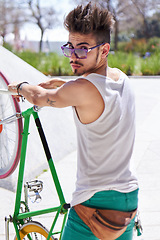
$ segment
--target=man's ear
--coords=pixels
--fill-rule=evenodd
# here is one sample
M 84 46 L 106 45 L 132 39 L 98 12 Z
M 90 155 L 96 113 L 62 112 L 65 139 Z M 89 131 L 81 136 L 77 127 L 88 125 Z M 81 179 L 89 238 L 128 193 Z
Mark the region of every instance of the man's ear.
M 105 43 L 102 47 L 102 58 L 106 58 L 109 52 L 110 48 L 110 44 L 109 43 Z

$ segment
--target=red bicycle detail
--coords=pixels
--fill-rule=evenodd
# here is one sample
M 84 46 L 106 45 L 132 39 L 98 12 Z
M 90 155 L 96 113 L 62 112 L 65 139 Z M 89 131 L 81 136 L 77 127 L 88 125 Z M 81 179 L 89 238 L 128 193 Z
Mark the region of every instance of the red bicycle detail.
M 3 94 L 0 93 L 0 179 L 6 178 L 7 177 L 13 173 L 17 166 L 19 161 L 22 138 L 22 120 L 21 118 L 15 121 L 11 121 L 10 123 L 6 124 L 5 125 L 1 124 L 1 120 L 8 117 L 9 116 L 18 112 L 20 112 L 20 107 L 17 101 L 11 95 Z M 9 83 L 3 74 L 0 71 L 0 89 L 8 89 L 8 85 Z

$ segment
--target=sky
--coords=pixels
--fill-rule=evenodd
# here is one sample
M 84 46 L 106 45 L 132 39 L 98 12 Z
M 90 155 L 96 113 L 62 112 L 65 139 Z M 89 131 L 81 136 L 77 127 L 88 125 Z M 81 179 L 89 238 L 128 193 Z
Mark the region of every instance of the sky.
M 43 6 L 53 6 L 56 11 L 59 12 L 60 22 L 57 26 L 55 25 L 54 29 L 45 31 L 43 41 L 49 40 L 47 41 L 67 41 L 68 37 L 68 32 L 64 29 L 63 24 L 64 15 L 66 14 L 73 9 L 73 1 L 69 0 L 41 0 L 41 4 L 43 4 Z M 22 40 L 35 40 L 39 41 L 40 37 L 40 32 L 39 28 L 35 25 L 31 24 L 26 24 L 22 30 L 21 31 L 21 36 Z
M 63 20 L 65 15 L 74 8 L 73 0 L 41 0 L 41 4 L 44 6 L 53 6 L 57 13 L 58 12 L 59 13 L 60 23 L 60 24 L 55 25 L 53 29 L 51 30 L 47 30 L 45 31 L 43 41 L 47 41 L 45 40 L 52 41 L 67 41 L 68 39 L 68 32 L 64 29 L 63 24 Z M 39 28 L 35 25 L 30 23 L 28 23 L 24 25 L 20 32 L 21 40 L 30 40 L 39 41 L 40 39 L 40 32 Z

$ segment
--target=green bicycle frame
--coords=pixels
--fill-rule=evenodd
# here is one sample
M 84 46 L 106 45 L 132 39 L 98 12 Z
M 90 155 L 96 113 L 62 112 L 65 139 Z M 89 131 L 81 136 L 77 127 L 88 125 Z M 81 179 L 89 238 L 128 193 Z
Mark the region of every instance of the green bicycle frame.
M 20 240 L 19 230 L 18 227 L 19 223 L 23 224 L 23 219 L 35 216 L 53 212 L 57 212 L 51 227 L 48 235 L 47 240 L 49 240 L 52 235 L 54 235 L 53 230 L 57 220 L 60 213 L 63 213 L 64 215 L 61 231 L 58 233 L 62 233 L 64 225 L 66 220 L 68 208 L 69 208 L 69 204 L 66 204 L 62 190 L 52 158 L 50 152 L 44 133 L 42 127 L 38 114 L 34 109 L 34 107 L 32 107 L 21 113 L 24 118 L 24 126 L 22 135 L 22 142 L 21 153 L 19 169 L 18 179 L 17 190 L 16 195 L 15 208 L 12 221 L 13 221 L 14 226 L 16 233 L 17 239 Z M 39 134 L 45 153 L 49 166 L 58 196 L 59 197 L 60 205 L 56 207 L 50 208 L 34 211 L 22 213 L 20 213 L 20 207 L 22 191 L 23 180 L 25 164 L 26 153 L 29 130 L 30 116 L 33 115 Z M 61 236 L 60 234 L 60 238 L 61 240 Z

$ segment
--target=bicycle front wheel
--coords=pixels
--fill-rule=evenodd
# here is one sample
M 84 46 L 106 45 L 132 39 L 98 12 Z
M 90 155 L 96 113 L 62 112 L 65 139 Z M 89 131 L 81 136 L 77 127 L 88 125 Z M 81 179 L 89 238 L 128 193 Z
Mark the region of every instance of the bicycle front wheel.
M 16 168 L 19 161 L 22 138 L 22 119 L 18 119 L 18 120 L 8 123 L 9 124 L 0 125 L 0 179 L 6 178 L 7 177 L 13 173 L 13 172 Z M 4 94 L 0 94 L 0 120 L 1 120 L 14 114 L 17 112 L 20 112 L 20 108 L 18 103 L 12 96 Z M 0 72 L 0 88 L 3 89 L 8 89 L 8 84 L 9 84 L 5 77 Z
M 21 240 L 23 239 L 28 240 L 26 239 L 35 240 L 42 240 L 46 239 L 49 233 L 47 229 L 41 224 L 38 222 L 32 221 L 34 222 L 29 222 L 23 225 L 19 232 L 20 236 L 20 238 Z M 54 240 L 56 239 L 52 236 L 51 238 L 50 236 L 50 240 Z M 16 236 L 14 240 L 17 240 L 17 238 Z

